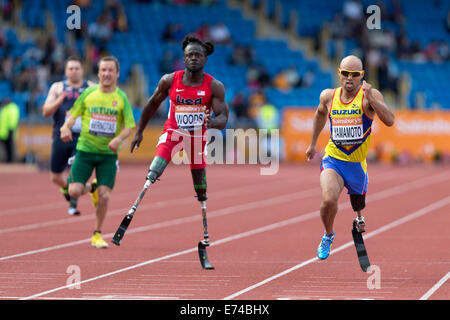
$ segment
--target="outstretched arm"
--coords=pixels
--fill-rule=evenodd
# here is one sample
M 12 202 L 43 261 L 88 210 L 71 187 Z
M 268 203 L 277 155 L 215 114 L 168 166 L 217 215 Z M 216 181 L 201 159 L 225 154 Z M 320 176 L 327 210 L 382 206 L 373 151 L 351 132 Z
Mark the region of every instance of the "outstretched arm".
M 333 94 L 333 90 L 327 89 L 321 92 L 320 98 L 320 102 L 318 107 L 316 110 L 315 115 L 313 121 L 313 128 L 311 140 L 310 144 L 307 149 L 306 152 L 307 159 L 308 161 L 312 159 L 316 153 L 316 148 L 317 140 L 320 134 L 326 123 L 327 119 L 328 111 L 329 113 L 328 105 L 332 98 Z
M 225 100 L 225 89 L 223 84 L 219 81 L 214 79 L 211 84 L 212 96 L 212 109 L 215 115 L 215 118 L 211 118 L 209 110 L 206 111 L 206 124 L 207 128 L 213 128 L 221 130 L 225 128 L 228 120 L 229 111 L 228 106 Z
M 157 87 L 152 95 L 149 99 L 143 110 L 140 120 L 137 126 L 135 135 L 131 142 L 131 153 L 136 148 L 138 148 L 143 138 L 143 132 L 148 123 L 155 113 L 162 102 L 166 99 L 169 94 L 170 89 L 173 77 L 173 74 L 165 74 L 160 80 Z

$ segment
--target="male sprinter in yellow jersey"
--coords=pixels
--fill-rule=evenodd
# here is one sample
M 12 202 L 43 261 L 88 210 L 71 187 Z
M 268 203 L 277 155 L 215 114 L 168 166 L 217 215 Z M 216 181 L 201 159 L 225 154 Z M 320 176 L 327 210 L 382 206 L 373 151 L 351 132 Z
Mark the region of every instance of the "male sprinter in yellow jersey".
M 101 238 L 101 230 L 107 210 L 110 194 L 114 186 L 117 169 L 117 156 L 120 145 L 130 134 L 135 125 L 133 114 L 126 94 L 116 86 L 119 75 L 119 63 L 115 57 L 110 56 L 101 58 L 98 64 L 99 85 L 87 88 L 75 102 L 69 112 L 69 116 L 60 129 L 62 141 L 67 142 L 72 140 L 72 133 L 71 129 L 77 117 L 81 116 L 81 132 L 76 146 L 77 152 L 68 179 L 70 197 L 77 199 L 82 195 L 89 192 L 94 196 L 96 208 L 96 221 L 93 235 L 90 243 L 97 248 L 105 248 L 109 245 Z M 86 183 L 95 169 L 96 175 L 96 190 Z
M 384 102 L 383 95 L 369 84 L 362 80 L 364 72 L 361 60 L 355 56 L 347 56 L 342 60 L 338 69 L 341 87 L 334 89 L 326 89 L 321 92 L 319 105 L 316 111 L 313 123 L 313 130 L 310 144 L 306 151 L 307 160 L 312 159 L 316 153 L 316 143 L 319 135 L 326 123 L 328 117 L 330 121 L 331 132 L 329 141 L 325 149 L 325 155 L 322 160 L 321 166 L 320 183 L 322 194 L 320 214 L 325 229 L 325 233 L 318 248 L 318 259 L 326 259 L 330 253 L 330 248 L 335 236 L 333 225 L 338 208 L 338 200 L 343 188 L 347 188 L 353 210 L 357 213 L 356 224 L 358 232 L 364 232 L 365 222 L 361 212 L 365 205 L 365 195 L 367 191 L 368 178 L 366 158 L 370 142 L 372 122 L 376 114 L 386 126 L 392 126 L 394 122 L 394 115 Z

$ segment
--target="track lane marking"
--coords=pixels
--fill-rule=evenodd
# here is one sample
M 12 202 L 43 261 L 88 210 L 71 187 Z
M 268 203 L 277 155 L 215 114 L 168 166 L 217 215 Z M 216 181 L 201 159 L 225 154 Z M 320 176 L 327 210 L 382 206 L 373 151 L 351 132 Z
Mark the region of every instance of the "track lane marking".
M 143 262 L 85 280 L 38 293 L 21 299 L 24 300 L 34 299 L 44 295 L 83 284 L 141 267 L 154 263 L 197 251 L 197 247 L 195 247 Z M 246 237 L 300 222 L 319 216 L 319 211 L 314 211 L 301 216 L 285 220 L 221 239 L 211 243 L 211 247 Z M 418 210 L 413 213 L 392 222 L 366 235 L 364 239 L 368 239 L 378 234 L 428 213 L 450 203 L 450 196 L 445 198 L 428 206 Z M 316 257 L 305 261 L 295 266 L 251 286 L 226 297 L 222 300 L 230 300 L 240 295 L 291 272 L 318 260 Z M 400 186 L 394 187 L 394 193 L 400 193 L 406 191 L 411 187 L 411 183 Z M 353 241 L 351 241 L 333 250 L 331 254 L 339 252 L 353 245 Z M 379 200 L 385 197 L 390 197 L 393 193 L 382 191 L 380 196 L 374 198 L 375 200 L 368 199 L 368 202 Z M 348 201 L 341 205 L 341 209 L 351 207 Z M 422 180 L 421 187 L 425 186 Z
M 433 203 L 410 214 L 406 216 L 396 220 L 367 234 L 364 238 L 366 240 L 371 238 L 381 233 L 398 226 L 429 213 L 446 206 L 450 204 L 450 195 L 438 201 Z M 253 285 L 243 289 L 224 298 L 221 300 L 230 300 L 270 282 L 292 272 L 310 264 L 319 260 L 317 257 L 314 257 L 270 277 Z M 353 241 L 349 241 L 331 251 L 330 255 L 335 254 L 349 247 L 353 246 Z
M 450 277 L 450 271 L 442 278 L 429 290 L 418 300 L 426 300 L 432 296 Z

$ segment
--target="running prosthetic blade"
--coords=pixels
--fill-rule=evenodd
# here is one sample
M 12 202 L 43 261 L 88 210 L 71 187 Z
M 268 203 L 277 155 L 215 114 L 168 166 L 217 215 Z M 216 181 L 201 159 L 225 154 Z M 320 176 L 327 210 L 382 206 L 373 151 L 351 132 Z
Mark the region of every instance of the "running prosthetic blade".
M 138 198 L 135 201 L 133 205 L 126 215 L 123 219 L 120 225 L 111 241 L 113 243 L 118 246 L 120 246 L 120 243 L 136 211 L 139 204 L 143 198 L 147 190 L 150 186 L 152 183 L 150 180 L 146 179 L 146 181 L 144 185 L 144 187 L 139 194 Z
M 133 217 L 133 215 L 127 214 L 123 219 L 121 223 L 113 237 L 111 241 L 113 243 L 118 246 L 120 246 L 120 243 Z
M 198 250 L 200 262 L 202 266 L 203 269 L 209 270 L 213 270 L 214 268 L 210 263 L 207 254 L 206 247 L 209 246 L 209 243 L 205 243 L 204 241 L 200 241 L 198 244 Z
M 369 271 L 370 265 L 370 264 L 369 260 L 365 246 L 362 235 L 362 233 L 358 232 L 355 221 L 353 221 L 353 224 L 352 235 L 358 258 L 361 269 L 365 272 Z

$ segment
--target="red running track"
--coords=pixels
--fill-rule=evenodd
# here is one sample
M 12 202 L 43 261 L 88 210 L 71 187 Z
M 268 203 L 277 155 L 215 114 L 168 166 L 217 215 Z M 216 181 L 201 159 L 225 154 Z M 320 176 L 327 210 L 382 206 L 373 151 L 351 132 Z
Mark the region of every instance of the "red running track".
M 318 210 L 320 204 L 319 169 L 317 165 L 282 165 L 276 175 L 262 176 L 258 166 L 208 166 L 208 222 L 212 245 L 207 251 L 215 270 L 202 270 L 198 258 L 196 246 L 202 235 L 201 209 L 194 195 L 189 169 L 185 166 L 170 166 L 159 181 L 149 189 L 136 214 L 120 247 L 112 245 L 107 249 L 97 249 L 90 246 L 90 237 L 94 227 L 95 215 L 88 195 L 80 200 L 81 216 L 75 217 L 67 215 L 67 204 L 55 186 L 50 183 L 48 172 L 0 173 L 0 242 L 0 299 L 215 299 L 273 300 L 278 299 L 390 299 L 450 299 L 450 257 L 445 245 L 449 236 L 444 230 L 450 223 L 450 168 L 443 166 L 388 166 L 370 164 L 369 169 L 370 181 L 365 212 L 367 228 L 364 238 L 373 268 L 371 273 L 361 272 L 350 233 L 354 216 L 345 193 L 341 196 L 339 212 L 335 224 L 336 237 L 330 257 L 324 261 L 317 261 L 316 250 L 323 232 Z M 122 165 L 120 170 L 103 231 L 104 237 L 108 242 L 141 189 L 147 172 L 147 165 Z

